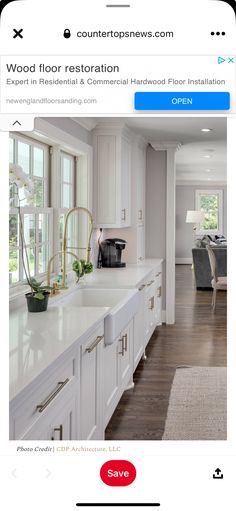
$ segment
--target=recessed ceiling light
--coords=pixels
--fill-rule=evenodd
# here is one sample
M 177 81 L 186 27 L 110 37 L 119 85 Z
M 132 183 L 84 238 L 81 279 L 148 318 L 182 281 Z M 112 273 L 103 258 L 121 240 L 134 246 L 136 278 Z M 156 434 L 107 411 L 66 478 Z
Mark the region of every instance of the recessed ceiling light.
M 206 169 L 206 172 L 211 172 L 211 169 Z
M 203 155 L 204 158 L 208 158 L 208 159 L 212 156 L 208 155 Z
M 212 179 L 210 177 L 206 179 L 209 181 Z
M 209 132 L 214 131 L 212 129 L 208 128 L 202 128 L 201 131 L 204 132 Z

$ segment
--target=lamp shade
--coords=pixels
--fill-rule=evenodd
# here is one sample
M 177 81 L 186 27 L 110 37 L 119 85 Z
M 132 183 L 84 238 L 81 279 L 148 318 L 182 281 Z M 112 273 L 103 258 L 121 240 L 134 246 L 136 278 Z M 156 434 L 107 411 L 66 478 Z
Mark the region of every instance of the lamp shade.
M 202 223 L 204 220 L 205 215 L 204 212 L 196 210 L 188 210 L 186 216 L 186 223 L 194 223 L 194 224 L 198 223 Z

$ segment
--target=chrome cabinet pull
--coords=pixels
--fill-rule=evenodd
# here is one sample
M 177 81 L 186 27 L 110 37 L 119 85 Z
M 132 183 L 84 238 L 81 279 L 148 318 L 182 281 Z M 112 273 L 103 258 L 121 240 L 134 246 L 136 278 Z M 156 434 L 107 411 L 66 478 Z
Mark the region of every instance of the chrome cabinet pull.
M 97 337 L 93 343 L 87 348 L 86 349 L 85 351 L 89 353 L 91 353 L 104 337 L 104 335 L 100 336 L 97 336 Z
M 141 220 L 143 219 L 143 214 L 142 209 L 139 209 L 138 212 L 138 219 Z
M 161 294 L 162 289 L 160 285 L 157 289 L 157 297 L 161 297 L 161 296 L 162 292 Z
M 124 356 L 125 347 L 124 346 L 124 336 L 121 337 L 123 338 L 120 338 L 118 342 L 121 342 L 122 343 L 121 350 L 121 351 L 117 353 L 123 356 Z
M 126 334 L 123 336 L 122 337 L 124 340 L 124 349 L 127 353 L 128 343 L 128 335 Z
M 45 402 L 38 405 L 36 407 L 39 413 L 43 412 L 45 409 L 53 400 L 59 393 L 68 382 L 69 382 L 69 378 L 68 378 L 63 382 L 58 382 L 58 388 L 49 396 Z
M 63 425 L 61 424 L 59 428 L 54 428 L 54 432 L 60 431 L 59 432 L 59 439 L 60 441 L 63 440 Z M 54 437 L 51 437 L 51 440 L 54 440 Z
M 161 275 L 162 272 L 159 272 L 154 276 L 157 277 L 160 275 Z
M 126 208 L 125 208 L 121 210 L 121 218 L 124 222 L 126 219 Z
M 149 309 L 152 310 L 154 309 L 154 296 L 150 298 L 149 301 Z
M 154 280 L 151 280 L 148 284 L 147 282 L 147 286 L 149 286 L 153 284 L 154 282 Z
M 144 284 L 143 284 L 137 289 L 140 291 L 142 291 L 144 289 L 146 285 Z

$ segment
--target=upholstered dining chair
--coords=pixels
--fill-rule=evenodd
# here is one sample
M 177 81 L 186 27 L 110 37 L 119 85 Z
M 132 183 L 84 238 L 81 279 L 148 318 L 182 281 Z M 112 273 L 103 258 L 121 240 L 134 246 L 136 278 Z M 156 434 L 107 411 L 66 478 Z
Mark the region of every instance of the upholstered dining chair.
M 216 258 L 214 252 L 210 246 L 209 245 L 206 247 L 208 253 L 211 271 L 212 279 L 211 283 L 213 290 L 212 305 L 213 311 L 215 311 L 216 303 L 216 298 L 217 290 L 223 290 L 227 291 L 227 276 L 223 276 L 219 277 L 217 275 L 217 269 Z

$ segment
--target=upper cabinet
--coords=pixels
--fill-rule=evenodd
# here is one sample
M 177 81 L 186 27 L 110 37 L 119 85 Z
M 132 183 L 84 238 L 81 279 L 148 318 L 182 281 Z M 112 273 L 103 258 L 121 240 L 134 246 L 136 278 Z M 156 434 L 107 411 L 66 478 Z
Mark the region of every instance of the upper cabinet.
M 93 140 L 94 148 L 94 207 L 95 223 L 97 227 L 110 228 L 116 228 L 129 227 L 131 224 L 131 143 L 128 130 L 121 126 L 110 125 L 106 124 L 95 127 Z

